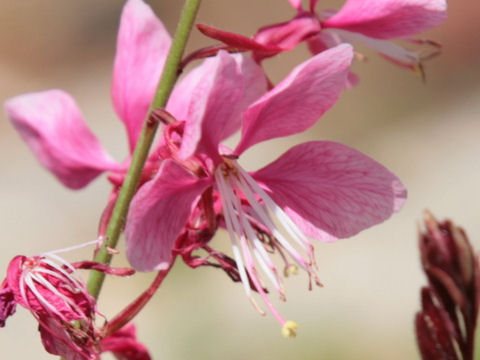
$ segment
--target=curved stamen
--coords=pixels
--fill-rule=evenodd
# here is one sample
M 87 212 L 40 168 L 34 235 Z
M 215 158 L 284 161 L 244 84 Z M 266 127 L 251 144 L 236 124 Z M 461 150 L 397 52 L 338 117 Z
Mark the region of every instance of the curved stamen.
M 25 283 L 28 287 L 30 291 L 34 294 L 36 298 L 44 307 L 47 310 L 54 314 L 61 319 L 66 322 L 67 320 L 53 305 L 48 302 L 45 298 L 38 290 L 36 286 L 33 281 L 33 274 L 28 274 L 25 279 Z M 27 303 L 31 308 L 30 302 L 27 297 Z
M 239 272 L 247 297 L 251 299 L 251 292 L 249 283 L 247 275 L 241 257 L 236 236 L 233 230 L 232 218 L 234 218 L 233 210 L 231 207 L 231 202 L 227 200 L 229 200 L 227 186 L 220 172 L 216 172 L 215 176 L 220 193 L 222 194 L 221 199 L 225 217 L 227 228 L 232 244 L 233 251 Z
M 234 199 L 234 205 L 237 210 L 238 215 L 243 226 L 244 233 L 249 241 L 250 247 L 253 242 L 253 252 L 257 260 L 267 276 L 273 284 L 282 297 L 284 297 L 282 289 L 273 272 L 274 270 L 276 274 L 276 269 L 265 250 L 261 244 L 257 237 L 254 233 L 252 228 L 247 219 L 242 209 L 239 199 L 236 196 Z M 233 187 L 236 185 L 236 181 L 232 177 L 231 181 Z M 265 264 L 268 263 L 270 268 Z
M 314 248 L 312 244 L 305 235 L 285 212 L 282 208 L 275 203 L 271 198 L 258 184 L 246 171 L 239 166 L 238 171 L 247 182 L 251 186 L 252 190 L 260 196 L 267 206 L 277 217 L 285 227 L 289 234 L 302 248 L 307 253 Z
M 251 188 L 247 185 L 243 176 L 239 179 L 241 187 L 240 188 L 253 208 L 269 230 L 281 244 L 290 254 L 292 257 L 304 270 L 309 271 L 309 264 L 288 241 L 284 236 L 278 229 L 274 224 L 269 215 L 267 211 L 262 208 L 255 196 Z

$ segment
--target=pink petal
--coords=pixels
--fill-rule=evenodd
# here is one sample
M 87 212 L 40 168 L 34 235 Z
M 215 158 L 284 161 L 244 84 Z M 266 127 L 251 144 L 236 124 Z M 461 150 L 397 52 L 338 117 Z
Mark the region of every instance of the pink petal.
M 59 356 L 66 360 L 94 360 L 98 358 L 98 356 L 91 339 L 83 338 L 83 344 L 79 344 L 80 340 L 80 337 L 74 341 L 61 323 L 49 317 L 42 317 L 39 319 L 40 323 L 39 330 L 43 346 L 48 353 Z
M 155 92 L 171 43 L 171 38 L 161 22 L 153 12 L 151 8 L 141 0 L 129 0 L 124 7 L 121 18 L 117 41 L 117 48 L 114 66 L 111 93 L 114 108 L 126 127 L 129 139 L 130 149 L 133 150 L 141 130 L 142 125 Z
M 129 261 L 134 268 L 141 271 L 163 270 L 169 267 L 172 260 L 171 251 L 190 215 L 192 207 L 203 191 L 212 182 L 207 179 L 200 180 L 175 162 L 171 160 L 165 160 L 162 165 L 156 177 L 142 186 L 135 196 L 131 204 L 125 230 L 127 254 Z
M 146 347 L 137 340 L 136 329 L 133 324 L 120 329 L 100 341 L 102 352 L 106 352 L 108 351 L 113 353 L 117 359 L 128 360 L 150 360 L 151 358 Z
M 220 141 L 231 135 L 240 128 L 241 114 L 249 104 L 255 100 L 266 91 L 266 80 L 261 68 L 249 58 L 242 55 L 231 55 L 221 50 L 216 57 L 205 60 L 203 64 L 189 73 L 174 90 L 170 98 L 167 108 L 177 119 L 186 121 L 180 156 L 186 159 L 196 151 L 208 153 L 212 157 L 218 156 L 218 145 Z
M 4 327 L 7 318 L 14 314 L 16 310 L 16 305 L 15 296 L 11 289 L 8 286 L 8 282 L 5 280 L 0 288 L 0 327 Z
M 87 127 L 75 102 L 70 95 L 60 90 L 49 90 L 46 91 L 22 95 L 12 98 L 5 103 L 6 112 L 15 127 L 42 165 L 50 171 L 66 186 L 72 189 L 78 189 L 85 186 L 105 170 L 117 170 L 121 168 L 107 153 L 93 134 Z
M 394 212 L 399 211 L 406 199 L 406 190 L 398 178 L 386 168 L 367 156 L 353 149 L 339 143 L 323 141 L 314 141 L 301 144 L 292 148 L 275 161 L 254 174 L 254 178 L 267 186 L 274 201 L 288 213 L 306 235 L 325 241 L 329 241 L 354 235 L 360 231 L 388 219 Z
M 245 112 L 242 127 L 242 138 L 235 152 L 239 154 L 256 143 L 270 139 L 302 132 L 311 126 L 335 103 L 344 87 L 349 68 L 353 57 L 352 47 L 347 44 L 343 44 L 323 52 L 296 67 L 287 78 L 249 107 Z
M 302 9 L 302 0 L 289 0 L 290 3 L 293 8 L 299 11 L 303 10 Z
M 320 32 L 320 23 L 314 15 L 310 13 L 301 13 L 290 21 L 272 25 L 261 28 L 253 38 L 259 43 L 269 46 L 278 47 L 284 50 L 289 50 L 293 48 L 298 44 L 307 38 Z
M 375 0 L 348 0 L 339 12 L 327 20 L 323 24 L 325 28 L 336 28 L 361 33 L 367 36 L 382 39 L 388 39 L 402 37 L 417 34 L 441 23 L 446 19 L 446 0 L 385 0 L 381 1 Z
M 326 32 L 324 31 L 315 36 L 310 38 L 307 43 L 309 49 L 311 53 L 315 55 L 334 47 L 346 41 L 341 41 L 342 39 L 331 32 Z

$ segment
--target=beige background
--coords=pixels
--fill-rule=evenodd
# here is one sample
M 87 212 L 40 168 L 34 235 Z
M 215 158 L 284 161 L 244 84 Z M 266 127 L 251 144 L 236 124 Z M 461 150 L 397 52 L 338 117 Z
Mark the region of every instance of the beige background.
M 305 275 L 287 282 L 287 304 L 278 304 L 281 313 L 301 324 L 297 340 L 281 339 L 277 322 L 270 316 L 263 318 L 257 315 L 243 294 L 243 290 L 218 271 L 207 269 L 190 270 L 179 261 L 152 302 L 138 320 L 140 336 L 157 360 L 200 359 L 384 359 L 393 360 L 418 359 L 413 331 L 413 317 L 419 306 L 418 290 L 425 281 L 420 271 L 416 241 L 416 225 L 424 208 L 429 208 L 439 217 L 450 217 L 466 228 L 474 244 L 480 248 L 479 200 L 480 156 L 480 97 L 480 3 L 476 0 L 451 1 L 449 20 L 442 26 L 425 35 L 444 43 L 444 55 L 427 63 L 427 83 L 368 52 L 369 62 L 354 66 L 362 81 L 355 89 L 345 92 L 336 106 L 308 133 L 263 144 L 247 154 L 242 162 L 248 169 L 254 169 L 274 159 L 292 145 L 306 140 L 323 139 L 339 141 L 359 149 L 386 165 L 404 181 L 409 191 L 409 199 L 403 211 L 387 222 L 355 237 L 332 244 L 318 244 L 316 251 L 324 287 L 308 293 Z M 0 101 L 21 93 L 51 88 L 62 88 L 73 94 L 91 127 L 112 154 L 120 161 L 127 153 L 125 134 L 110 105 L 109 88 L 118 19 L 123 2 L 114 0 L 50 1 L 35 0 L 21 1 L 0 0 Z M 3 275 L 10 258 L 17 254 L 29 255 L 94 239 L 99 216 L 107 198 L 109 186 L 103 177 L 84 190 L 75 193 L 65 189 L 40 166 L 3 116 L 0 122 L 0 200 L 0 225 L 2 232 L 0 247 L 0 270 Z M 204 0 L 198 21 L 250 35 L 261 25 L 288 19 L 292 13 L 286 0 L 255 1 Z M 51 359 L 42 349 L 35 323 L 27 311 L 20 309 L 0 333 L 1 359 Z M 101 311 L 111 316 L 147 285 L 154 274 L 142 274 L 126 280 L 108 279 L 100 303 Z M 303 48 L 266 63 L 268 72 L 278 81 L 296 64 L 308 55 Z M 159 0 L 149 2 L 172 33 L 179 13 L 181 1 Z M 189 49 L 211 43 L 195 32 Z M 219 235 L 214 245 L 229 251 L 228 241 Z M 337 9 L 343 2 L 323 0 L 320 5 Z M 89 256 L 88 250 L 73 255 L 71 260 Z M 120 255 L 115 264 L 125 264 Z

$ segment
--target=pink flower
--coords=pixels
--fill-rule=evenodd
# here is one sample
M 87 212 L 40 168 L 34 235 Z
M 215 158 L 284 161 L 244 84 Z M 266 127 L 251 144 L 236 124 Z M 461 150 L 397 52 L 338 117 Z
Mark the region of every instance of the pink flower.
M 301 42 L 307 42 L 311 53 L 316 54 L 342 43 L 360 43 L 374 49 L 388 59 L 399 65 L 418 71 L 422 71 L 421 61 L 438 53 L 438 44 L 428 40 L 417 40 L 410 37 L 444 22 L 446 18 L 446 0 L 348 0 L 339 11 L 325 11 L 315 12 L 317 0 L 311 0 L 308 11 L 303 9 L 301 1 L 295 0 L 290 0 L 291 4 L 298 13 L 292 20 L 264 27 L 260 29 L 254 37 L 250 39 L 240 35 L 218 30 L 205 25 L 200 25 L 199 29 L 206 35 L 221 41 L 230 46 L 244 50 L 252 50 L 254 58 L 258 61 L 285 51 L 291 50 Z M 401 39 L 412 43 L 427 44 L 433 46 L 433 50 L 428 53 L 419 53 L 405 48 L 390 41 L 394 39 Z M 351 75 L 350 82 L 356 82 L 355 76 Z
M 172 126 L 183 128 L 178 133 L 177 141 L 171 141 L 171 147 L 178 146 L 177 157 L 164 160 L 157 175 L 138 191 L 132 202 L 125 229 L 128 259 L 133 266 L 142 271 L 167 269 L 173 260 L 177 240 L 182 233 L 215 229 L 216 225 L 207 226 L 218 218 L 217 213 L 221 210 L 221 223 L 226 227 L 231 240 L 233 253 L 245 292 L 256 306 L 251 288 L 258 292 L 264 302 L 283 327 L 282 332 L 285 336 L 294 336 L 296 324 L 285 320 L 270 303 L 262 283 L 265 276 L 283 299 L 282 278 L 266 250 L 278 251 L 285 262 L 284 273 L 288 275 L 301 267 L 317 282 L 312 245 L 307 237 L 312 237 L 322 241 L 330 241 L 351 236 L 368 227 L 383 221 L 401 208 L 407 193 L 398 178 L 375 161 L 353 149 L 337 143 L 322 141 L 314 141 L 295 146 L 271 164 L 256 172 L 249 173 L 240 166 L 238 159 L 243 152 L 259 142 L 304 131 L 315 123 L 319 117 L 335 103 L 343 88 L 353 55 L 351 45 L 340 45 L 315 56 L 295 68 L 287 78 L 243 111 L 241 126 L 241 140 L 233 152 L 220 145 L 225 129 L 234 126 L 226 121 L 237 108 L 237 100 L 231 96 L 218 98 L 219 94 L 229 93 L 237 87 L 235 82 L 229 84 L 205 83 L 209 73 L 199 68 L 196 83 L 187 78 L 191 91 L 185 93 L 183 106 L 169 109 L 174 116 L 185 121 Z M 213 91 L 217 86 L 222 88 L 221 92 Z M 185 113 L 182 109 L 196 109 Z M 201 97 L 192 94 L 203 93 Z
M 58 340 L 62 347 L 68 350 L 72 355 L 69 360 L 79 355 L 79 359 L 95 359 L 94 353 L 91 349 L 92 336 L 94 332 L 94 319 L 96 311 L 96 301 L 88 292 L 83 282 L 78 276 L 76 269 L 70 264 L 53 254 L 30 257 L 18 256 L 11 261 L 7 271 L 7 277 L 2 286 L 0 297 L 7 301 L 0 301 L 0 307 L 2 315 L 1 322 L 3 326 L 7 316 L 12 315 L 17 304 L 29 310 L 39 323 L 43 343 L 48 351 L 51 343 Z
M 101 333 L 95 326 L 96 300 L 89 293 L 77 269 L 91 269 L 121 276 L 128 276 L 135 272 L 131 269 L 111 268 L 105 265 L 89 261 L 70 264 L 57 255 L 58 251 L 28 258 L 24 256 L 16 256 L 9 264 L 6 277 L 0 289 L 0 326 L 4 327 L 6 319 L 14 313 L 17 304 L 29 310 L 38 322 L 42 341 L 46 350 L 52 354 L 59 355 L 69 360 L 92 360 L 97 358 Z
M 66 186 L 72 189 L 82 188 L 104 171 L 109 171 L 122 175 L 126 171 L 129 161 L 118 163 L 111 158 L 84 122 L 81 112 L 72 97 L 62 90 L 48 90 L 18 96 L 8 100 L 5 104 L 6 113 L 15 127 L 42 165 L 50 171 Z M 111 93 L 114 108 L 126 128 L 131 153 L 136 143 L 159 79 L 171 43 L 171 39 L 160 20 L 155 16 L 150 7 L 141 0 L 129 0 L 123 9 L 118 36 Z

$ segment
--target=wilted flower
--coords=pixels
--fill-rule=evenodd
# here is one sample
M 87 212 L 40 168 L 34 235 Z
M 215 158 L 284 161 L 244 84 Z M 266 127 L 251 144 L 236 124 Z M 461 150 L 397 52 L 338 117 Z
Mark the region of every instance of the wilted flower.
M 51 352 L 52 344 L 59 340 L 61 344 L 73 354 L 81 356 L 85 359 L 95 359 L 95 353 L 92 345 L 95 341 L 94 319 L 96 311 L 96 301 L 88 292 L 84 283 L 78 276 L 76 269 L 70 264 L 53 254 L 37 256 L 28 258 L 24 256 L 17 256 L 10 262 L 7 272 L 7 277 L 3 283 L 1 292 L 3 299 L 8 298 L 0 303 L 3 315 L 1 321 L 3 326 L 7 316 L 12 315 L 17 304 L 29 310 L 39 323 L 42 340 L 47 350 Z
M 121 276 L 128 276 L 135 272 L 131 269 L 111 268 L 105 265 L 90 261 L 86 261 L 70 264 L 57 255 L 58 251 L 31 257 L 17 256 L 9 263 L 6 278 L 2 284 L 0 291 L 0 326 L 3 327 L 7 318 L 14 314 L 17 304 L 30 311 L 39 324 L 39 329 L 44 347 L 48 352 L 64 357 L 68 360 L 91 360 L 96 359 L 100 349 L 98 343 L 102 337 L 101 332 L 95 327 L 95 317 L 97 313 L 95 298 L 90 295 L 77 269 L 91 269 Z

